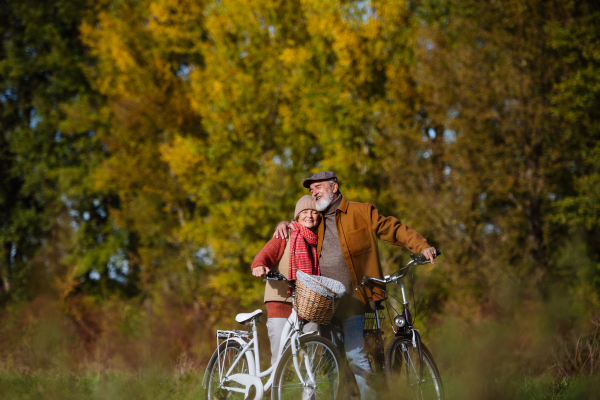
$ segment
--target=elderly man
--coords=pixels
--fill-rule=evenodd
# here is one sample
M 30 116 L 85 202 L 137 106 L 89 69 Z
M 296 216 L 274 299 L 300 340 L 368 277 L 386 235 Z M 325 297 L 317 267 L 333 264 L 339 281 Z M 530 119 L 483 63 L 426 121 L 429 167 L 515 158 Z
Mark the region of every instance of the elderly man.
M 304 180 L 303 186 L 310 190 L 315 201 L 317 210 L 323 214 L 323 223 L 319 225 L 317 250 L 322 275 L 340 281 L 346 286 L 347 294 L 340 302 L 330 326 L 321 326 L 321 334 L 337 344 L 339 337 L 343 335 L 343 346 L 350 366 L 356 377 L 362 400 L 374 398 L 374 391 L 368 386 L 368 380 L 372 372 L 364 346 L 363 326 L 366 312 L 372 312 L 371 303 L 381 298 L 373 298 L 370 290 L 355 290 L 365 275 L 383 279 L 376 238 L 397 246 L 405 247 L 414 253 L 423 253 L 433 264 L 437 249 L 429 246 L 425 238 L 402 223 L 395 217 L 383 217 L 372 204 L 348 201 L 340 192 L 337 176 L 333 172 L 325 171 L 316 174 Z M 288 222 L 281 222 L 276 229 L 274 237 L 286 237 Z

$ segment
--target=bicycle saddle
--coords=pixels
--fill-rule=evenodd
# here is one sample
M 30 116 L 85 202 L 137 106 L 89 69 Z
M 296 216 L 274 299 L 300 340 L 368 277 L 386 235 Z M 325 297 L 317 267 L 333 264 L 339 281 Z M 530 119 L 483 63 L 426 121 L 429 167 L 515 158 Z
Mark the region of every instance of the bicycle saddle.
M 246 324 L 244 323 L 248 322 L 253 319 L 261 316 L 263 312 L 262 310 L 258 309 L 251 313 L 241 313 L 236 315 L 235 320 L 237 322 L 241 324 Z

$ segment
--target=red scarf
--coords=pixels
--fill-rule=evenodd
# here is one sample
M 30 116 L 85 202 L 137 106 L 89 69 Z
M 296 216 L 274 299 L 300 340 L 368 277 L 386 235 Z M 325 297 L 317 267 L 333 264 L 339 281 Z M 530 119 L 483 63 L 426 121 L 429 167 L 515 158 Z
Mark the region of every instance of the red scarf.
M 296 279 L 296 271 L 299 269 L 308 274 L 313 275 L 320 275 L 320 269 L 317 254 L 317 248 L 318 236 L 312 231 L 296 222 L 294 224 L 296 230 L 291 232 L 290 255 L 290 279 Z

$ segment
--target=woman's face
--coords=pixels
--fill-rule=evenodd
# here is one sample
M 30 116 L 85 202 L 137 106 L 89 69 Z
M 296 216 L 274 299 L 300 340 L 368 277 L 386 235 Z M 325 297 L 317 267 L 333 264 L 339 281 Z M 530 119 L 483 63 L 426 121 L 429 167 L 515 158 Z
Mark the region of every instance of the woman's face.
M 298 216 L 298 222 L 305 227 L 309 229 L 313 229 L 317 227 L 319 223 L 320 219 L 319 213 L 315 210 L 306 209 L 300 212 Z

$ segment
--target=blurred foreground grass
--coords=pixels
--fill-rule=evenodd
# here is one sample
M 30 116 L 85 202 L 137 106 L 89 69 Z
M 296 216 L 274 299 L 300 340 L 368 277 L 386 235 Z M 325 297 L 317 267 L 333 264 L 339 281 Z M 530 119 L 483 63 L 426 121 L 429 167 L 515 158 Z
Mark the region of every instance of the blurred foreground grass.
M 5 372 L 0 373 L 0 387 L 3 399 L 28 400 L 40 399 L 57 400 L 117 400 L 146 399 L 150 400 L 175 399 L 203 399 L 205 395 L 202 385 L 202 369 L 175 374 L 166 374 L 148 372 L 139 374 L 113 372 L 109 373 L 85 376 L 78 376 L 66 373 L 47 372 L 30 375 L 23 375 Z M 585 377 L 555 379 L 549 376 L 536 377 L 522 376 L 512 378 L 500 377 L 496 381 L 480 382 L 474 386 L 470 380 L 458 375 L 443 376 L 448 399 L 482 398 L 489 399 L 573 400 L 578 399 L 599 399 L 600 382 L 597 378 Z M 390 394 L 385 400 L 400 397 Z M 481 383 L 486 388 L 483 392 Z
M 79 314 L 69 314 L 62 311 L 59 303 L 45 300 L 7 308 L 0 316 L 0 399 L 87 399 L 203 399 L 202 383 L 203 371 L 215 345 L 214 328 L 237 327 L 231 320 L 212 321 L 201 314 L 197 316 L 162 306 L 122 308 L 105 302 L 97 306 L 88 306 Z M 600 399 L 600 317 L 594 313 L 582 313 L 568 302 L 549 300 L 520 301 L 513 307 L 468 319 L 456 312 L 421 322 L 417 325 L 440 370 L 448 399 L 474 400 L 485 399 L 524 399 L 533 400 Z M 268 344 L 265 325 L 260 325 L 262 360 L 267 361 Z M 400 394 L 382 394 L 382 400 L 401 399 Z
M 0 387 L 3 399 L 54 399 L 78 400 L 111 399 L 117 400 L 122 399 L 200 399 L 204 397 L 204 392 L 202 388 L 202 371 L 189 371 L 177 375 L 152 372 L 137 374 L 113 372 L 86 376 L 77 376 L 69 373 L 51 372 L 44 372 L 31 375 L 23 375 L 5 372 L 0 374 Z

